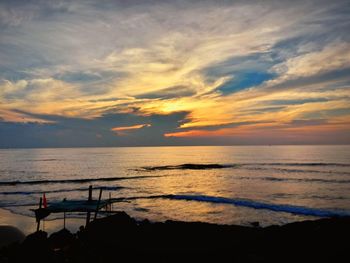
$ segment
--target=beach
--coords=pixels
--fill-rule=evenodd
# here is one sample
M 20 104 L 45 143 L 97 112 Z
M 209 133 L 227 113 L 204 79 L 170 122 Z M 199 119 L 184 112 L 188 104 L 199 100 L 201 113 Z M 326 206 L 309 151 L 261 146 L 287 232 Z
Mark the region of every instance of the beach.
M 259 227 L 257 223 L 253 226 L 221 225 L 196 222 L 169 221 L 154 223 L 147 220 L 137 221 L 124 212 L 119 212 L 114 215 L 92 221 L 84 230 L 72 233 L 67 230 L 61 230 L 50 235 L 45 232 L 41 231 L 28 235 L 22 243 L 9 246 L 0 250 L 2 262 L 107 262 L 122 261 L 183 262 L 193 261 L 238 262 L 343 262 L 349 260 L 347 240 L 350 234 L 350 217 L 330 218 L 292 223 L 280 226 Z
M 6 226 L 10 225 L 19 229 L 26 235 L 33 233 L 36 229 L 36 222 L 33 211 L 32 216 L 16 214 L 8 210 L 2 209 L 0 207 L 0 226 Z M 59 231 L 63 226 L 62 220 L 58 219 L 51 220 L 48 218 L 42 222 L 41 230 L 48 232 L 50 234 Z M 73 232 L 77 230 L 79 226 L 85 223 L 85 218 L 76 218 L 72 217 L 72 218 L 67 219 L 67 223 L 66 228 Z

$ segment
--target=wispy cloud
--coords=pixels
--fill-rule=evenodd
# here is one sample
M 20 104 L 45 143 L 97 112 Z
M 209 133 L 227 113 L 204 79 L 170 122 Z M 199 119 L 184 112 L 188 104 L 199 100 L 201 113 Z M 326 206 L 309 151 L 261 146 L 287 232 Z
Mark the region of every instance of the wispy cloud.
M 263 129 L 265 133 L 287 134 L 304 129 L 316 134 L 340 131 L 346 132 L 348 128 L 350 103 L 350 38 L 348 31 L 350 24 L 350 4 L 346 1 L 337 0 L 331 3 L 327 1 L 295 1 L 291 2 L 259 1 L 138 1 L 38 1 L 9 1 L 0 3 L 0 117 L 3 122 L 50 122 L 50 116 L 88 120 L 93 120 L 112 114 L 122 114 L 137 116 L 139 123 L 148 123 L 147 118 L 154 115 L 184 114 L 184 118 L 174 124 L 173 130 L 165 133 L 165 138 L 239 136 L 258 136 L 255 131 Z M 114 132 L 125 132 L 133 130 L 147 131 L 145 124 L 135 125 L 131 122 L 116 126 Z M 296 126 L 295 120 L 311 121 L 303 123 L 304 127 Z M 321 124 L 316 124 L 316 120 L 327 120 Z
M 111 131 L 118 135 L 126 135 L 126 133 L 125 132 L 139 129 L 147 127 L 151 127 L 151 124 L 138 124 L 136 125 L 129 126 L 115 127 L 111 128 Z

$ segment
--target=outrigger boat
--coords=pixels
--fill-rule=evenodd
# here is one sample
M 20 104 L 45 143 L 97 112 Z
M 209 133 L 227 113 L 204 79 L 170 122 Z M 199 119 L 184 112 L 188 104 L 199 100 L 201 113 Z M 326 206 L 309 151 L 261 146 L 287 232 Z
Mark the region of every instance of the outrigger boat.
M 89 186 L 89 194 L 87 200 L 68 200 L 64 199 L 62 202 L 49 204 L 51 205 L 42 208 L 44 199 L 40 198 L 39 207 L 38 209 L 31 209 L 35 214 L 37 225 L 37 232 L 40 227 L 40 221 L 48 216 L 52 213 L 64 213 L 64 227 L 65 225 L 65 213 L 68 212 L 72 213 L 73 212 L 87 212 L 86 222 L 86 226 L 90 221 L 90 216 L 91 212 L 95 212 L 94 219 L 96 219 L 98 212 L 102 209 L 106 208 L 106 212 L 109 208 L 109 212 L 111 212 L 111 199 L 107 200 L 101 200 L 103 188 L 100 188 L 99 199 L 94 201 L 92 198 L 92 186 Z

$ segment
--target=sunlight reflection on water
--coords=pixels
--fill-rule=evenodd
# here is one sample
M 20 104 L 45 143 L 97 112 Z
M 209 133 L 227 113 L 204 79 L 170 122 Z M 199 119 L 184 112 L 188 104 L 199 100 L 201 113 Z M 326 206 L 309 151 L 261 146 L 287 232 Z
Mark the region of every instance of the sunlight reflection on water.
M 274 204 L 286 204 L 313 208 L 350 210 L 350 146 L 234 146 L 230 147 L 157 147 L 125 148 L 85 148 L 63 149 L 32 149 L 0 150 L 0 183 L 17 181 L 24 182 L 46 180 L 46 184 L 0 184 L 1 205 L 18 214 L 33 216 L 28 207 L 15 207 L 10 205 L 36 204 L 43 191 L 47 191 L 48 202 L 59 201 L 65 197 L 69 199 L 86 199 L 88 185 L 110 187 L 104 193 L 104 198 L 108 198 L 108 191 L 114 197 L 125 197 L 178 194 L 216 196 L 228 198 L 241 198 Z M 138 199 L 115 204 L 116 209 L 123 210 L 140 219 L 146 218 L 156 221 L 163 221 L 168 219 L 190 221 L 200 221 L 225 224 L 247 224 L 253 221 L 260 221 L 262 225 L 277 224 L 312 218 L 307 216 L 241 207 L 226 204 L 208 203 L 193 201 L 157 199 Z M 230 166 L 220 169 L 163 169 L 147 171 L 139 168 L 188 164 L 217 164 Z M 112 178 L 116 178 L 109 181 L 102 180 L 91 182 L 78 181 L 87 178 Z M 12 222 L 15 216 L 4 213 L 1 223 Z M 50 182 L 50 180 L 60 180 L 60 182 Z

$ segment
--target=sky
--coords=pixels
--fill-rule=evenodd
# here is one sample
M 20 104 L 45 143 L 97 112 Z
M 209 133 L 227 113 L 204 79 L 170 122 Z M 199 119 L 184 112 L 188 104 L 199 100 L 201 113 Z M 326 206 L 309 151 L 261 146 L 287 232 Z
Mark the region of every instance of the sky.
M 350 1 L 184 1 L 171 0 L 99 1 L 38 1 L 0 0 L 0 147 L 66 147 L 196 145 L 324 144 L 350 144 Z

